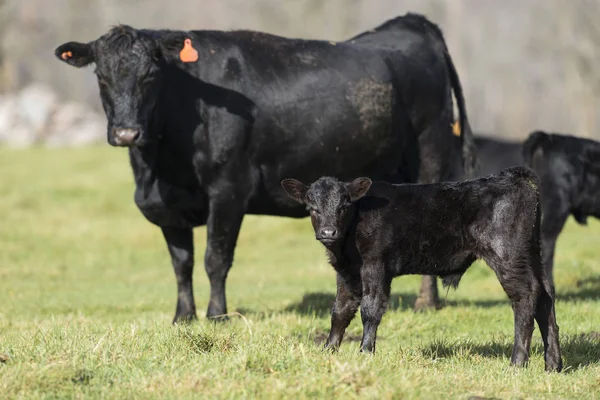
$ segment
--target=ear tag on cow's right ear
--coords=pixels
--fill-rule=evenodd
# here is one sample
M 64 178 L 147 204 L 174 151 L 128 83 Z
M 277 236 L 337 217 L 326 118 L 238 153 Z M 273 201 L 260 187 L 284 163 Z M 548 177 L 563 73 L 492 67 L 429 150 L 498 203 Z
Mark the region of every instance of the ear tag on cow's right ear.
M 61 54 L 61 58 L 66 61 L 68 59 L 72 57 L 72 52 L 70 51 L 66 51 Z
M 196 62 L 198 59 L 198 53 L 194 48 L 192 45 L 191 39 L 187 38 L 189 39 L 185 39 L 183 48 L 180 52 L 180 60 L 185 63 L 190 62 Z

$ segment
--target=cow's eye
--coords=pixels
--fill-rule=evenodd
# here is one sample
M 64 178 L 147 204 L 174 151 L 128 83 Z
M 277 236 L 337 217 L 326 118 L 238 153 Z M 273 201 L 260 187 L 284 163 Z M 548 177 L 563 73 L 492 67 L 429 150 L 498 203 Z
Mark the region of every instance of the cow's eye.
M 319 212 L 316 208 L 312 208 L 308 211 L 313 215 L 318 215 L 319 213 Z

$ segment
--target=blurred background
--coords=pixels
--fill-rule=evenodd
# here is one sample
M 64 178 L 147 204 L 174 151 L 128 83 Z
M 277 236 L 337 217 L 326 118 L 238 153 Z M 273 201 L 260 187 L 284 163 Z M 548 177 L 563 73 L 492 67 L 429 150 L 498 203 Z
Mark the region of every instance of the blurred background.
M 343 40 L 408 11 L 423 13 L 442 28 L 464 88 L 471 124 L 477 133 L 521 140 L 534 128 L 600 139 L 600 115 L 598 105 L 600 90 L 600 0 L 260 0 L 0 0 L 0 143 L 12 146 L 28 146 L 36 143 L 49 146 L 82 145 L 104 140 L 105 120 L 101 110 L 96 81 L 91 68 L 78 71 L 56 60 L 52 53 L 56 46 L 69 40 L 88 41 L 97 38 L 115 24 L 126 23 L 138 28 L 206 29 L 251 29 L 293 37 Z

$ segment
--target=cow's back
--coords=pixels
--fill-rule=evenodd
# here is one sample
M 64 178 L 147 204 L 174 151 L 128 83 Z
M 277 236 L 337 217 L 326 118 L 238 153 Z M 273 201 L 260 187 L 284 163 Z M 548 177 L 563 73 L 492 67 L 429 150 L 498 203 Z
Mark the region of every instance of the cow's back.
M 236 93 L 227 96 L 241 96 L 252 104 L 252 121 L 242 122 L 243 116 L 231 125 L 227 107 L 208 107 L 206 119 L 211 127 L 205 134 L 213 154 L 236 155 L 246 159 L 241 164 L 252 170 L 254 189 L 248 208 L 249 213 L 273 213 L 294 216 L 305 216 L 307 211 L 295 206 L 281 191 L 279 183 L 285 177 L 292 176 L 309 182 L 326 173 L 345 179 L 364 174 L 377 179 L 395 180 L 402 169 L 417 167 L 406 163 L 403 156 L 409 144 L 415 146 L 413 123 L 408 119 L 413 115 L 419 117 L 418 123 L 441 111 L 423 105 L 432 103 L 426 96 L 436 96 L 430 75 L 423 76 L 421 66 L 402 55 L 351 44 L 288 39 L 254 32 L 210 32 L 205 35 L 197 31 L 196 46 L 214 51 L 209 60 L 196 68 L 200 79 L 222 90 Z M 213 163 L 210 152 L 202 161 L 208 165 Z M 217 123 L 225 119 L 229 125 L 221 129 Z M 225 151 L 220 150 L 224 145 L 232 148 Z M 407 105 L 406 98 L 413 99 Z M 423 109 L 423 114 L 414 110 Z

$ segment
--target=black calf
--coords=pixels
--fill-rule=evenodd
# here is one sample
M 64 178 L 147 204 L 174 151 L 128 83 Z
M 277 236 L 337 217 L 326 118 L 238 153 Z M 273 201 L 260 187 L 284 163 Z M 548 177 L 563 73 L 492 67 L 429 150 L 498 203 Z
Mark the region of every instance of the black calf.
M 510 363 L 520 366 L 527 365 L 535 317 L 541 332 L 545 349 L 546 371 L 561 371 L 562 365 L 554 307 L 554 288 L 541 264 L 540 247 L 540 220 L 538 180 L 534 172 L 525 167 L 513 167 L 495 175 L 470 181 L 420 185 L 413 184 L 395 185 L 383 182 L 372 183 L 368 178 L 359 178 L 350 183 L 343 183 L 334 178 L 322 177 L 309 187 L 294 179 L 282 180 L 282 186 L 291 198 L 307 206 L 317 239 L 325 245 L 332 265 L 337 273 L 337 294 L 331 315 L 331 330 L 326 346 L 335 349 L 340 345 L 345 331 L 360 305 L 364 331 L 360 350 L 374 352 L 377 329 L 389 301 L 391 282 L 394 277 L 409 274 L 427 274 L 440 276 L 445 286 L 457 286 L 463 274 L 475 260 L 481 258 L 493 269 L 513 305 L 515 326 L 515 341 Z

